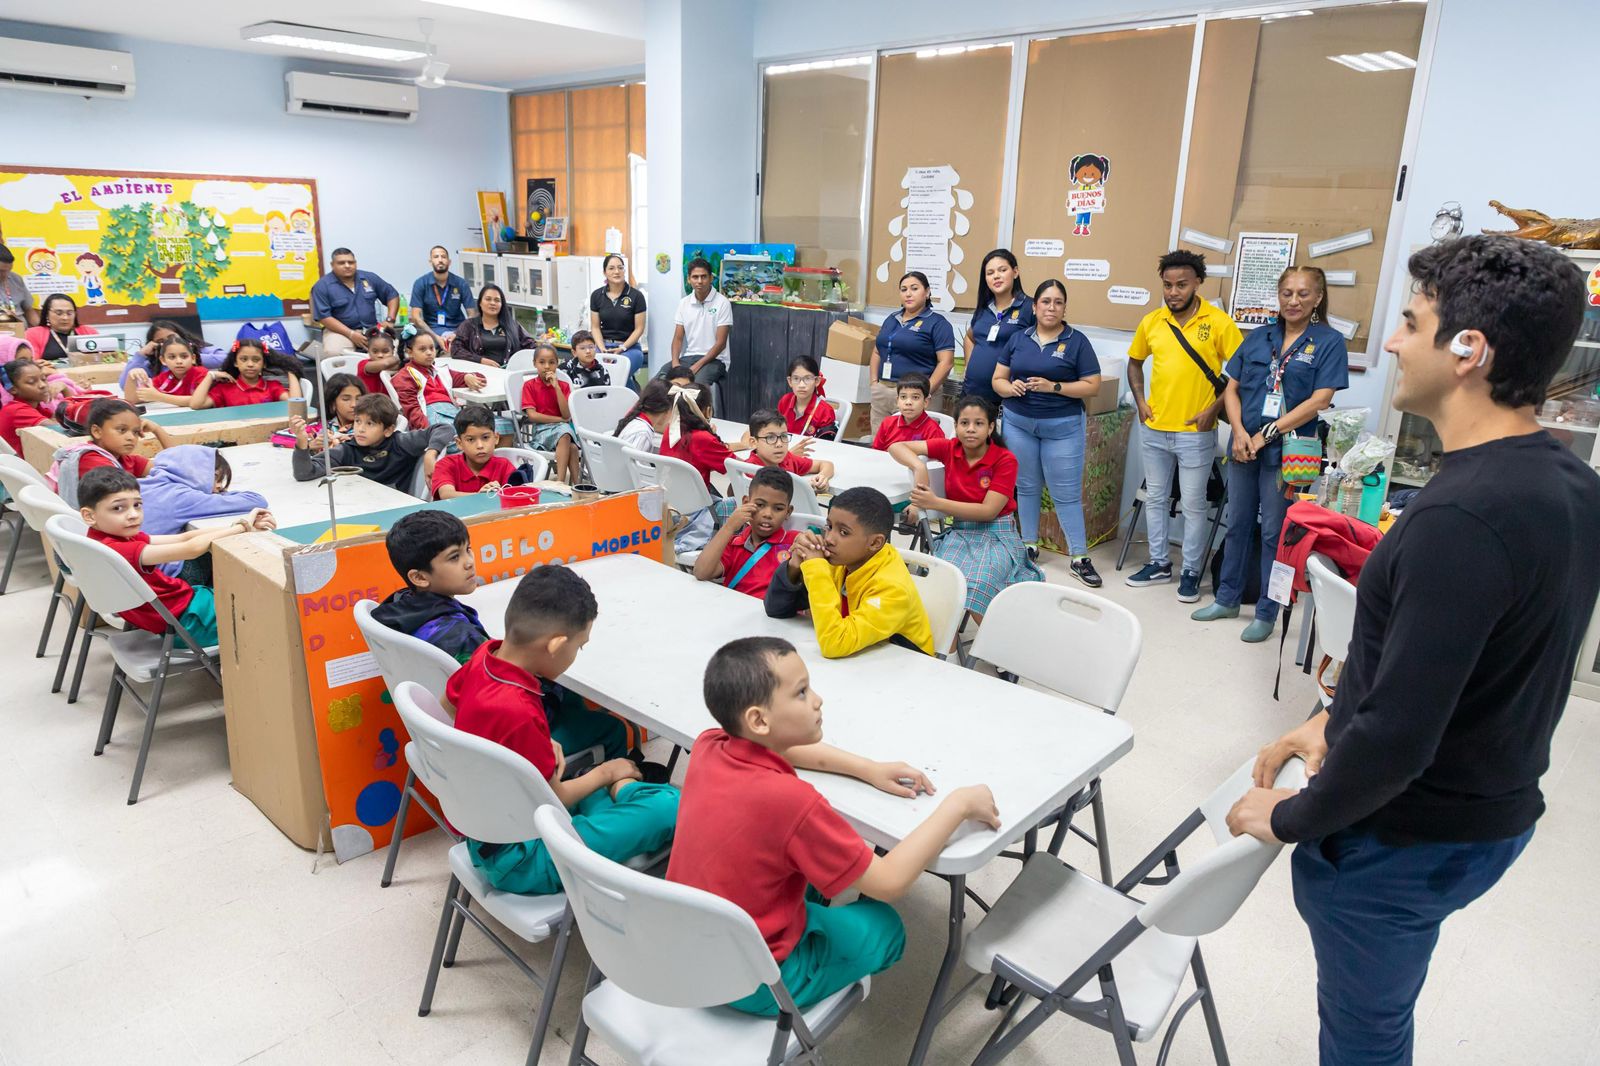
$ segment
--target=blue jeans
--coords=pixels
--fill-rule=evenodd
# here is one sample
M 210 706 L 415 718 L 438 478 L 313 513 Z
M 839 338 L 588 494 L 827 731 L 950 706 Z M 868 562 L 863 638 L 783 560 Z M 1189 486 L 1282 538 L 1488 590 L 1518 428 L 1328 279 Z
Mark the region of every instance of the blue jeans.
M 1216 591 L 1216 602 L 1227 607 L 1239 607 L 1246 581 L 1256 514 L 1260 509 L 1261 525 L 1260 594 L 1255 606 L 1255 618 L 1264 621 L 1276 621 L 1280 605 L 1266 596 L 1269 579 L 1288 505 L 1279 477 L 1281 469 L 1281 454 L 1273 447 L 1262 458 L 1252 462 L 1230 461 L 1225 468 L 1228 495 L 1227 528 L 1219 585 Z
M 1086 426 L 1083 412 L 1056 418 L 1035 419 L 1008 409 L 1006 416 L 1005 441 L 1018 461 L 1017 501 L 1022 540 L 1029 543 L 1037 541 L 1043 487 L 1047 484 L 1059 523 L 1067 538 L 1071 556 L 1080 556 L 1087 552 L 1087 541 L 1082 503 Z
M 635 379 L 636 374 L 645 365 L 645 354 L 639 346 L 636 344 L 625 349 L 610 353 L 622 356 L 628 360 L 629 368 L 628 373 L 627 386 L 634 391 L 639 391 L 639 387 Z
M 1147 523 L 1150 562 L 1164 565 L 1170 562 L 1168 507 L 1172 489 L 1174 464 L 1177 468 L 1184 525 L 1182 548 L 1182 570 L 1199 573 L 1205 540 L 1206 490 L 1215 449 L 1215 435 L 1210 431 L 1157 431 L 1141 425 L 1140 435 L 1146 485 L 1146 506 L 1144 510 Z
M 1407 1066 L 1412 1062 L 1413 1012 L 1444 919 L 1488 891 L 1520 854 L 1533 834 L 1531 829 L 1518 837 L 1492 842 L 1426 843 L 1403 847 L 1384 845 L 1371 833 L 1348 829 L 1297 846 L 1292 856 L 1292 874 L 1296 906 L 1310 930 L 1318 971 L 1319 1048 L 1321 1066 Z

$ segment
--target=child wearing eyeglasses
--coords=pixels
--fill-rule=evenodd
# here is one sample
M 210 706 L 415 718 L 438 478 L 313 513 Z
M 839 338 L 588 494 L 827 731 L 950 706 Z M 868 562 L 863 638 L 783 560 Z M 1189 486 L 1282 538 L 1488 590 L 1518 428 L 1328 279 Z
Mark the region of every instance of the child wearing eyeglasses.
M 829 440 L 836 439 L 838 428 L 835 409 L 823 399 L 823 382 L 817 360 L 809 355 L 798 355 L 789 362 L 787 380 L 791 391 L 779 400 L 777 408 L 791 434 Z
M 787 427 L 785 417 L 770 408 L 753 412 L 748 424 L 749 435 L 754 445 L 745 460 L 765 466 L 774 466 L 809 479 L 814 490 L 820 493 L 827 492 L 834 468 L 830 461 L 812 459 L 805 454 L 810 442 L 802 437 L 794 449 L 789 446 L 793 436 Z

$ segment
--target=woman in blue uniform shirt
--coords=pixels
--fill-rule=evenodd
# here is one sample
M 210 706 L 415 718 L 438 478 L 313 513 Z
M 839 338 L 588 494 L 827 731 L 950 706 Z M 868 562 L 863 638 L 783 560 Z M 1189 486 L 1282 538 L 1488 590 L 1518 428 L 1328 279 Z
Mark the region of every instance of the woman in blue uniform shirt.
M 880 328 L 870 362 L 871 393 L 871 426 L 874 434 L 883 419 L 897 413 L 897 394 L 893 382 L 903 375 L 915 372 L 929 379 L 929 407 L 940 410 L 937 400 L 944 381 L 954 366 L 954 332 L 947 319 L 931 309 L 929 285 L 926 275 L 919 271 L 910 271 L 899 280 L 902 311 L 887 318 Z
M 1227 464 L 1228 527 L 1216 600 L 1190 616 L 1199 622 L 1238 617 L 1251 550 L 1254 522 L 1259 507 L 1261 522 L 1260 594 L 1255 607 L 1255 618 L 1240 637 L 1250 643 L 1265 641 L 1275 629 L 1279 605 L 1267 597 L 1268 582 L 1287 508 L 1286 488 L 1280 481 L 1283 435 L 1316 436 L 1317 414 L 1331 405 L 1335 392 L 1348 386 L 1348 355 L 1344 337 L 1328 324 L 1328 302 L 1325 273 L 1317 267 L 1293 266 L 1278 280 L 1279 316 L 1273 323 L 1250 331 L 1224 368 L 1227 383 L 1223 402 L 1232 431 L 1231 462 Z
M 981 395 L 998 406 L 1003 398 L 993 390 L 992 380 L 999 357 L 1013 335 L 1034 325 L 1035 319 L 1033 301 L 1024 293 L 1015 256 L 1008 249 L 995 249 L 986 254 L 982 261 L 980 271 L 984 286 L 979 305 L 973 314 L 964 345 L 966 360 L 961 392 Z
M 1038 285 L 1032 301 L 1037 324 L 1012 334 L 992 374 L 992 389 L 1003 397 L 1007 441 L 1018 462 L 1017 499 L 1021 536 L 1033 558 L 1037 555 L 1043 489 L 1047 484 L 1059 523 L 1068 540 L 1071 573 L 1090 588 L 1103 584 L 1087 554 L 1087 538 L 1081 499 L 1086 441 L 1085 398 L 1098 391 L 1101 369 L 1091 343 L 1065 321 L 1066 292 L 1062 281 L 1051 278 Z

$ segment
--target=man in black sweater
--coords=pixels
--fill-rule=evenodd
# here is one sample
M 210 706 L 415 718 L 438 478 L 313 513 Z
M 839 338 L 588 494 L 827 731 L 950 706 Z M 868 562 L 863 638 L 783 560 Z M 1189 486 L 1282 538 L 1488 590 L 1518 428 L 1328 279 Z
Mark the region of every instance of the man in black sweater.
M 1538 425 L 1534 413 L 1576 336 L 1583 310 L 1583 275 L 1571 261 L 1545 245 L 1507 237 L 1474 236 L 1430 247 L 1409 260 L 1416 291 L 1386 347 L 1399 361 L 1394 406 L 1431 419 L 1445 449 L 1442 466 L 1363 567 L 1350 652 L 1332 706 L 1261 751 L 1252 788 L 1228 814 L 1230 829 L 1269 841 L 1299 842 L 1291 861 L 1296 904 L 1310 930 L 1317 961 L 1321 1063 L 1367 1065 L 1411 1062 L 1413 1011 L 1443 919 L 1489 890 L 1524 848 L 1545 805 L 1539 788 L 1586 626 L 1600 591 L 1600 477 Z M 1298 754 L 1315 775 L 1299 794 L 1268 788 L 1283 761 Z

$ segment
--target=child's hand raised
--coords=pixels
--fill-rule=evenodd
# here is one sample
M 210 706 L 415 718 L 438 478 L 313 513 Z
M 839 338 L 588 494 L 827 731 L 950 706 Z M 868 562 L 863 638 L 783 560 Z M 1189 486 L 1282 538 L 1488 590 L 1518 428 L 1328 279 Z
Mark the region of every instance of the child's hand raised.
M 752 522 L 756 509 L 755 503 L 747 497 L 732 511 L 727 523 L 735 530 L 741 529 Z
M 807 455 L 813 443 L 812 438 L 804 437 L 796 437 L 791 444 L 789 448 L 790 453 L 799 456 L 803 457 Z
M 881 791 L 906 798 L 914 798 L 920 794 L 934 794 L 935 788 L 922 771 L 904 762 L 875 762 L 863 780 Z
M 809 480 L 814 491 L 820 494 L 826 494 L 830 486 L 830 482 L 827 476 L 819 474 L 812 476 Z
M 137 388 L 145 387 L 151 385 L 151 379 L 146 370 L 139 368 L 135 368 L 129 372 L 127 383 Z

